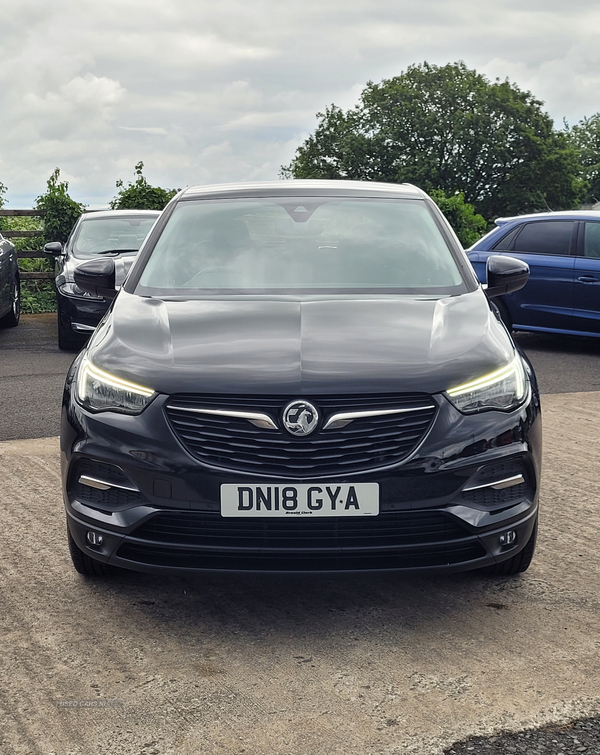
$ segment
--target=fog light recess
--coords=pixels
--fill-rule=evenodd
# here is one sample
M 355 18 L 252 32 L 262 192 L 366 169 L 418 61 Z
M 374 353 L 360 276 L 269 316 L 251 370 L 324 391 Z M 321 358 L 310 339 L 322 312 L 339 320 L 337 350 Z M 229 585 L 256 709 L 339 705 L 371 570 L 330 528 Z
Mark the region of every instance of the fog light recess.
M 515 530 L 511 530 L 499 536 L 499 541 L 501 546 L 513 545 L 517 542 L 517 534 Z
M 98 547 L 102 546 L 103 542 L 103 536 L 95 531 L 89 530 L 86 534 L 86 539 L 89 545 L 93 547 Z

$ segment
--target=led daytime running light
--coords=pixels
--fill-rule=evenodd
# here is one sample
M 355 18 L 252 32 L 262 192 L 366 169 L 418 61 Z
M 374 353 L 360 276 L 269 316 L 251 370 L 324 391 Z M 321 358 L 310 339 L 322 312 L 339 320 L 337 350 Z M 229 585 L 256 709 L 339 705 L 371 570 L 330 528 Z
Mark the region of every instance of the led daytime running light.
M 490 387 L 515 373 L 517 378 L 517 395 L 522 396 L 524 392 L 524 386 L 523 375 L 517 364 L 518 356 L 506 366 L 481 377 L 468 383 L 463 384 L 448 390 L 447 391 L 448 396 L 453 397 L 458 396 L 473 391 L 481 390 Z
M 144 397 L 148 398 L 155 394 L 153 390 L 126 380 L 117 377 L 93 365 L 90 361 L 86 359 L 82 367 L 80 374 L 78 390 L 80 396 L 84 396 L 84 387 L 87 376 L 94 378 L 114 388 L 122 390 L 134 392 Z

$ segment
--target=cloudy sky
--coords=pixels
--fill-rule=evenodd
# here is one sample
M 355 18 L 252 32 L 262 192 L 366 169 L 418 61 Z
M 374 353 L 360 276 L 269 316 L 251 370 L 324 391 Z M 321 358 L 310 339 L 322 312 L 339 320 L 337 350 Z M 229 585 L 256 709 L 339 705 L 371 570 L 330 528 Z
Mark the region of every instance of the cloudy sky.
M 600 4 L 593 0 L 421 0 L 171 0 L 2 0 L 0 26 L 0 181 L 8 187 L 8 208 L 28 207 L 43 190 L 54 167 L 59 167 L 73 197 L 93 207 L 104 205 L 116 194 L 116 179 L 133 180 L 135 164 L 142 159 L 149 182 L 167 188 L 226 181 L 276 179 L 281 165 L 290 161 L 297 146 L 316 128 L 316 113 L 332 103 L 347 108 L 355 104 L 366 82 L 389 78 L 424 60 L 440 65 L 460 60 L 490 78 L 507 78 L 545 102 L 545 108 L 559 126 L 565 117 L 571 124 L 600 110 Z

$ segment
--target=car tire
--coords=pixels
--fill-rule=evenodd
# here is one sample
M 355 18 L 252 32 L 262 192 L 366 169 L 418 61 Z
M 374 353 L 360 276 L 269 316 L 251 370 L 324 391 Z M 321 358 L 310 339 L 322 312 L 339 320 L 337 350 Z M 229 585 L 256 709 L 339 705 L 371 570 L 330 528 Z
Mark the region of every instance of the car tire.
M 19 324 L 21 311 L 20 282 L 18 278 L 13 283 L 10 294 L 11 300 L 11 308 L 9 312 L 0 319 L 0 328 L 4 328 L 15 327 Z
M 512 319 L 507 306 L 502 299 L 497 299 L 493 301 L 492 300 L 491 305 L 497 314 L 499 318 L 504 324 L 509 333 L 512 332 Z
M 513 576 L 525 572 L 531 564 L 535 552 L 537 536 L 537 517 L 534 528 L 529 540 L 523 549 L 514 556 L 502 562 L 486 568 L 481 571 L 490 576 Z
M 71 321 L 69 316 L 62 301 L 61 295 L 57 293 L 57 317 L 58 345 L 60 350 L 69 351 L 79 351 L 84 345 L 87 339 L 81 337 L 74 333 L 71 326 Z
M 104 577 L 112 575 L 117 571 L 116 567 L 111 566 L 91 558 L 78 547 L 70 532 L 67 529 L 68 537 L 68 546 L 73 565 L 77 572 L 88 577 Z

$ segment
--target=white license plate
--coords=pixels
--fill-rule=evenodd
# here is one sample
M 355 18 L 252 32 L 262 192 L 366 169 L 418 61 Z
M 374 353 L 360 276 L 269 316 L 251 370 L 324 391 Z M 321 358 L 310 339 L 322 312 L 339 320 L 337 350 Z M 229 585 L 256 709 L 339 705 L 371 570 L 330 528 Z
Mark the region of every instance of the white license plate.
M 375 483 L 360 483 L 352 484 L 287 484 L 283 485 L 253 484 L 221 484 L 221 513 L 223 517 L 287 517 L 294 516 L 307 517 L 374 516 L 379 514 L 379 485 Z

